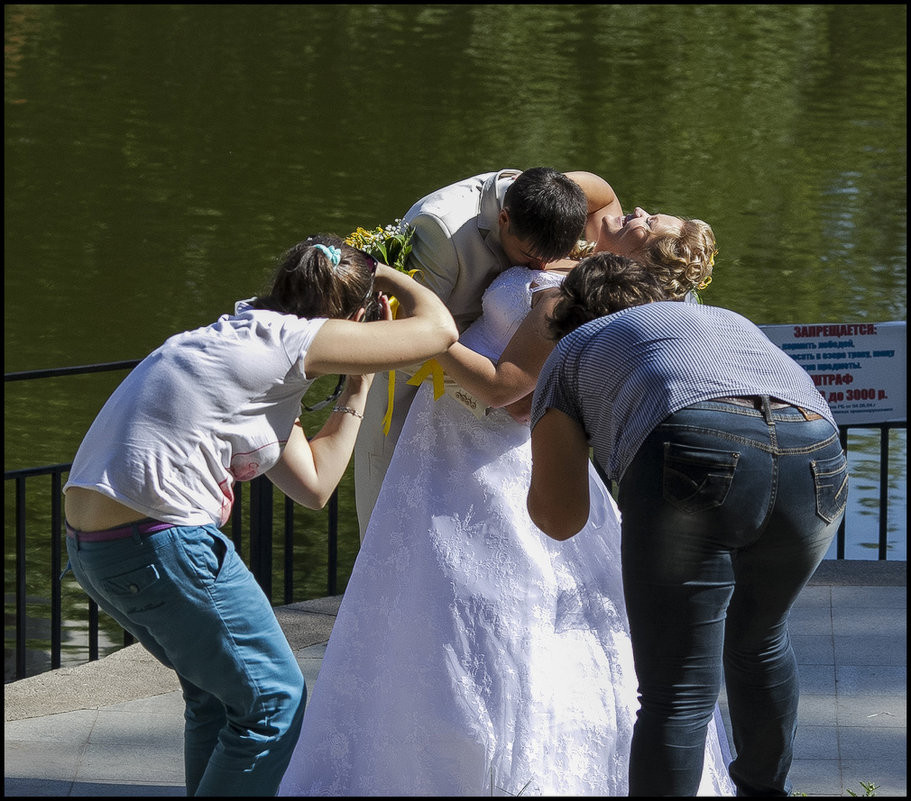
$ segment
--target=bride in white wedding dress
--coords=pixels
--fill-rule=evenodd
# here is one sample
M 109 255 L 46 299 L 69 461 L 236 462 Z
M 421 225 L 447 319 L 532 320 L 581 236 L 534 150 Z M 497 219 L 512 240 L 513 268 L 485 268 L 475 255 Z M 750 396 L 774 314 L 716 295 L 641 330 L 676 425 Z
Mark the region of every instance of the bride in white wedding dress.
M 553 541 L 531 523 L 525 506 L 530 474 L 529 429 L 498 408 L 479 418 L 447 393 L 435 401 L 431 385 L 424 383 L 411 407 L 341 604 L 294 754 L 279 795 L 626 795 L 630 740 L 638 702 L 621 582 L 619 512 L 592 468 L 590 475 L 592 513 L 586 528 L 568 542 Z M 563 275 L 516 267 L 502 273 L 485 293 L 482 317 L 463 334 L 460 342 L 496 362 L 530 307 L 534 289 L 553 287 Z M 715 723 L 710 726 L 700 795 L 734 795 Z

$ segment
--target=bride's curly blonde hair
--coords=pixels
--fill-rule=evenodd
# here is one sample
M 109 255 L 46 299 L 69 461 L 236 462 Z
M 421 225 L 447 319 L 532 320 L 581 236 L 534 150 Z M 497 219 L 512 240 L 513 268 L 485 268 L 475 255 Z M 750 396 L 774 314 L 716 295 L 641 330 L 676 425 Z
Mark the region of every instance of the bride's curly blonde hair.
M 683 299 L 690 291 L 703 289 L 711 282 L 715 256 L 717 252 L 715 236 L 710 226 L 701 219 L 684 219 L 680 233 L 658 233 L 651 236 L 642 248 L 635 253 L 634 257 L 654 270 L 661 279 L 674 299 Z

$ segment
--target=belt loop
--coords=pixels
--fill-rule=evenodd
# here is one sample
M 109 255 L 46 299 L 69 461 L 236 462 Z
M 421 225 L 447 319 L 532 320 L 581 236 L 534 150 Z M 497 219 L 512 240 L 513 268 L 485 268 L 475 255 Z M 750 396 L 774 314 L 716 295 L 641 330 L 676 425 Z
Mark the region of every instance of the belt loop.
M 759 396 L 761 403 L 761 410 L 766 423 L 768 424 L 772 423 L 772 419 L 770 403 L 770 396 L 764 394 Z
M 134 521 L 131 525 L 133 533 L 132 538 L 136 544 L 142 544 L 142 539 L 139 527 L 138 521 Z

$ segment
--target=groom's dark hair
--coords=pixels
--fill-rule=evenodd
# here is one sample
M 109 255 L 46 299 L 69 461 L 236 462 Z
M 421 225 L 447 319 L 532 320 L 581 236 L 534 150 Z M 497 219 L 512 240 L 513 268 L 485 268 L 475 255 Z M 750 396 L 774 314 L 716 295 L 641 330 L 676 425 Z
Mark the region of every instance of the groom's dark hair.
M 548 167 L 536 167 L 521 172 L 507 189 L 504 199 L 504 208 L 509 212 L 509 233 L 528 243 L 535 257 L 547 261 L 553 261 L 567 256 L 582 236 L 587 216 L 587 200 L 581 187 L 563 173 Z

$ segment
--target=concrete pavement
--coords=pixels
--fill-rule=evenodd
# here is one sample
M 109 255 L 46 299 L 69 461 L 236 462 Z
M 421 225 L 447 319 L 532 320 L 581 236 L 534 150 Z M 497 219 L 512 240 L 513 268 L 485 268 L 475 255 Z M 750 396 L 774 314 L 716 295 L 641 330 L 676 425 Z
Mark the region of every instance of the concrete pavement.
M 810 796 L 864 796 L 862 782 L 876 784 L 875 796 L 906 796 L 906 562 L 826 561 L 803 593 L 792 614 L 791 631 L 800 666 L 802 690 L 795 760 L 791 774 L 795 794 Z M 52 671 L 5 685 L 5 796 L 184 796 L 182 753 L 183 703 L 175 675 L 151 658 L 140 645 L 132 645 L 93 663 Z M 312 691 L 341 598 L 336 596 L 275 609 Z

